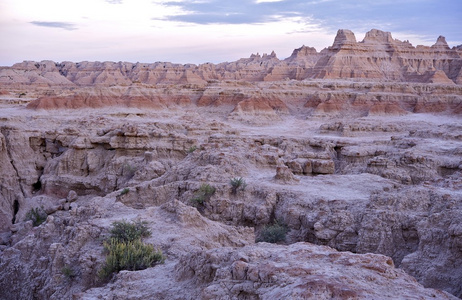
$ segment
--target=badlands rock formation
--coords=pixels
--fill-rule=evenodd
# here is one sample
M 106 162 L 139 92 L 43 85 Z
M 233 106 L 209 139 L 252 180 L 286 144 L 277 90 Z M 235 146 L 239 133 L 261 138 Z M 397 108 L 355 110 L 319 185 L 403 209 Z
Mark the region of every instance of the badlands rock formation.
M 339 30 L 332 46 L 318 52 L 313 48 L 303 46 L 295 50 L 289 58 L 282 60 L 278 59 L 275 53 L 260 55 L 252 55 L 248 58 L 229 63 L 212 64 L 208 63 L 198 65 L 188 64 L 182 65 L 165 62 L 148 63 L 108 62 L 65 62 L 57 63 L 50 61 L 35 62 L 27 61 L 8 67 L 0 67 L 0 84 L 7 85 L 33 84 L 35 86 L 87 86 L 91 85 L 106 86 L 123 86 L 139 83 L 151 85 L 160 83 L 169 84 L 203 84 L 211 81 L 240 80 L 248 82 L 265 81 L 275 81 L 291 79 L 299 80 L 310 79 L 364 79 L 368 80 L 417 82 L 426 83 L 462 84 L 462 51 L 460 46 L 450 49 L 444 37 L 440 36 L 433 46 L 413 46 L 407 41 L 402 41 L 392 38 L 391 33 L 373 29 L 369 31 L 361 42 L 357 42 L 354 33 L 348 30 Z
M 393 39 L 389 33 L 373 30 L 359 43 L 351 31 L 340 30 L 332 46 L 318 53 L 314 48 L 300 47 L 286 60 L 279 60 L 274 53 L 229 63 L 196 65 L 110 63 L 26 62 L 0 70 L 0 299 L 455 299 L 462 296 L 462 120 L 461 49 L 450 49 L 442 36 L 433 47 L 416 46 Z M 105 259 L 103 245 L 113 221 L 145 220 L 153 234 L 144 241 L 162 249 L 166 262 L 141 271 L 121 271 L 107 283 L 96 276 Z M 288 229 L 284 243 L 274 244 L 254 242 L 266 226 L 278 222 Z M 198 207 L 191 201 L 204 183 L 213 186 L 216 192 Z M 43 207 L 47 221 L 36 227 L 25 218 L 30 209 Z M 242 177 L 248 186 L 234 193 L 229 180 Z

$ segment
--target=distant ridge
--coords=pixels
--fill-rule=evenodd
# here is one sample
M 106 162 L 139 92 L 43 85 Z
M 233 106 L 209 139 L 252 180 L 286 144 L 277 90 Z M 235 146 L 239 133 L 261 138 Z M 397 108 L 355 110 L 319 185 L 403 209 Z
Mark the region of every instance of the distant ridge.
M 462 46 L 450 48 L 442 35 L 433 46 L 412 46 L 410 42 L 393 39 L 391 33 L 373 29 L 367 33 L 361 42 L 357 42 L 353 31 L 341 29 L 337 33 L 333 45 L 318 52 L 313 48 L 304 46 L 294 50 L 291 56 L 283 60 L 278 59 L 274 52 L 268 55 L 253 54 L 249 57 L 235 61 L 216 64 L 207 63 L 198 65 L 190 64 L 182 65 L 165 62 L 147 63 L 112 62 L 63 62 L 43 61 L 39 62 L 27 61 L 8 67 L 0 67 L 0 85 L 15 85 L 28 84 L 48 86 L 60 85 L 58 86 L 130 85 L 135 83 L 150 84 L 202 84 L 216 80 L 241 80 L 250 82 L 315 79 L 359 79 L 363 80 L 455 84 L 462 85 Z

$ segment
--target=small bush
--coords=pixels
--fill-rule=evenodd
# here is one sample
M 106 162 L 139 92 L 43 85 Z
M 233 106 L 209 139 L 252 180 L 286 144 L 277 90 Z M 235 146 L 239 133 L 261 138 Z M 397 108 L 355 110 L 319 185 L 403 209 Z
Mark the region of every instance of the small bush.
M 142 270 L 150 267 L 157 263 L 162 263 L 165 259 L 161 251 L 159 250 L 155 250 L 153 246 L 148 244 L 144 244 L 139 238 L 132 241 L 122 241 L 112 237 L 109 241 L 104 242 L 104 247 L 108 254 L 104 265 L 98 274 L 100 278 L 107 279 L 112 273 L 121 271 L 122 270 L 127 270 L 131 271 Z
M 66 277 L 70 279 L 76 276 L 75 272 L 74 271 L 69 265 L 65 265 L 61 270 L 62 274 Z
M 195 151 L 196 149 L 197 151 L 197 146 L 194 145 L 190 147 L 187 151 L 187 153 L 191 153 Z
M 125 188 L 120 192 L 120 196 L 127 194 L 130 190 L 129 188 Z
M 27 212 L 26 216 L 25 217 L 25 221 L 29 221 L 30 219 L 33 223 L 33 226 L 36 227 L 40 225 L 47 220 L 47 215 L 43 208 L 40 208 L 36 207 L 38 208 L 33 208 Z
M 153 246 L 142 242 L 141 238 L 150 236 L 151 232 L 146 225 L 146 222 L 136 221 L 137 222 L 118 221 L 112 223 L 112 227 L 110 231 L 111 235 L 109 239 L 103 242 L 104 247 L 108 254 L 105 263 L 98 274 L 101 279 L 107 279 L 115 272 L 122 270 L 128 270 L 132 271 L 145 269 L 152 266 L 156 263 L 162 263 L 165 258 L 160 250 L 155 250 Z
M 232 194 L 236 195 L 239 190 L 240 190 L 244 191 L 247 185 L 245 181 L 242 177 L 238 177 L 240 178 L 233 178 L 230 180 L 230 184 L 232 189 Z
M 273 223 L 275 224 L 270 225 L 266 225 L 261 231 L 257 239 L 256 238 L 256 242 L 263 242 L 274 243 L 283 242 L 285 241 L 288 230 L 287 226 L 284 225 L 277 222 Z
M 191 200 L 195 206 L 202 205 L 203 205 L 205 201 L 208 201 L 215 192 L 216 191 L 215 187 L 212 186 L 208 184 L 202 184 L 199 190 L 195 193 L 193 198 Z
M 147 222 L 136 221 L 136 222 L 117 221 L 112 223 L 112 227 L 110 231 L 111 235 L 111 239 L 117 240 L 121 242 L 129 242 L 146 237 L 149 237 L 151 234 L 151 232 L 147 226 L 146 227 Z

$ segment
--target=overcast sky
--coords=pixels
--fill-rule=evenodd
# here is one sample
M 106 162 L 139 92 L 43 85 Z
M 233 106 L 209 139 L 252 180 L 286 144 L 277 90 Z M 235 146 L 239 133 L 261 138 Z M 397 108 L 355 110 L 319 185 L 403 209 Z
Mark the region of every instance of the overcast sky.
M 338 29 L 349 29 L 354 32 L 358 41 L 362 40 L 366 32 L 373 28 L 391 32 L 394 38 L 408 40 L 414 45 L 432 45 L 440 34 L 445 36 L 451 48 L 462 43 L 462 0 L 370 0 L 235 0 L 231 1 L 207 0 L 0 0 L 0 66 L 8 66 L 24 60 L 83 61 L 116 61 L 145 62 L 168 61 L 176 63 L 196 63 L 233 61 L 243 57 L 248 57 L 253 53 L 270 53 L 273 49 L 280 59 L 288 57 L 294 49 L 303 45 L 315 47 L 319 51 L 331 45 Z

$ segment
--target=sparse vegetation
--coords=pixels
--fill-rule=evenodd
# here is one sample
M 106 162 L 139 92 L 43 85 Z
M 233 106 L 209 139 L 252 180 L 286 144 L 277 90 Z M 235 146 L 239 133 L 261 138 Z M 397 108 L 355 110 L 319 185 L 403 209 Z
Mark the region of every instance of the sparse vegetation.
M 125 188 L 120 192 L 120 196 L 127 194 L 130 190 L 129 188 Z
M 100 278 L 105 279 L 109 278 L 112 273 L 122 270 L 130 270 L 132 271 L 145 269 L 152 266 L 156 263 L 162 263 L 165 259 L 161 251 L 154 249 L 153 245 L 142 243 L 142 238 L 150 236 L 151 232 L 144 222 L 138 221 L 134 222 L 118 221 L 112 223 L 111 235 L 109 239 L 103 242 L 104 247 L 108 254 L 104 265 L 98 274 Z
M 115 239 L 122 242 L 129 242 L 146 237 L 149 237 L 151 234 L 151 232 L 147 226 L 146 227 L 147 222 L 138 221 L 134 222 L 121 221 L 117 221 L 112 223 L 112 228 L 110 232 L 111 234 L 111 239 Z
M 191 200 L 194 206 L 204 205 L 204 202 L 208 201 L 215 192 L 216 191 L 215 187 L 214 187 L 209 184 L 202 184 L 199 190 L 195 193 L 193 198 Z
M 140 238 L 127 242 L 121 241 L 115 238 L 112 238 L 108 241 L 104 242 L 104 247 L 108 254 L 104 265 L 98 274 L 100 278 L 105 279 L 109 277 L 112 273 L 121 271 L 122 270 L 127 270 L 131 271 L 142 270 L 150 267 L 157 263 L 162 263 L 165 259 L 161 251 L 156 249 L 151 245 L 143 243 Z
M 232 189 L 232 194 L 236 195 L 239 190 L 240 190 L 244 191 L 247 185 L 244 178 L 240 177 L 239 178 L 235 177 L 237 178 L 233 178 L 230 180 L 230 184 Z
M 187 153 L 191 153 L 195 151 L 196 149 L 197 151 L 197 146 L 195 145 L 191 146 L 187 151 Z
M 32 209 L 28 211 L 25 217 L 25 221 L 29 221 L 30 219 L 33 223 L 33 226 L 36 227 L 40 225 L 47 220 L 47 215 L 43 208 L 35 207 L 37 208 L 32 208 Z
M 285 241 L 288 230 L 287 226 L 277 221 L 270 225 L 266 225 L 261 231 L 259 235 L 256 240 L 256 242 L 261 242 L 276 243 L 283 242 Z
M 76 276 L 75 272 L 72 268 L 71 266 L 67 265 L 65 265 L 61 270 L 62 274 L 69 279 L 71 279 L 75 277 Z

